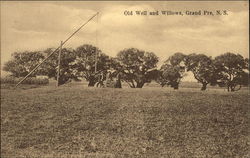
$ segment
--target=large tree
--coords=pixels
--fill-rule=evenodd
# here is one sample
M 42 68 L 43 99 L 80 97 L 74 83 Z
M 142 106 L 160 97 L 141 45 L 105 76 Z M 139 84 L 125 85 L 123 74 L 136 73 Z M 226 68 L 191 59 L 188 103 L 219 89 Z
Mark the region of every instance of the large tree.
M 174 89 L 178 89 L 179 88 L 179 84 L 182 78 L 184 77 L 185 73 L 185 67 L 184 63 L 185 59 L 186 56 L 184 54 L 180 53 L 175 53 L 175 54 L 169 57 L 164 63 L 161 67 L 160 72 L 161 70 L 161 75 L 158 81 L 162 86 L 167 85 L 168 85 L 174 88 Z
M 103 53 L 102 52 L 101 50 L 96 47 L 91 45 L 86 44 L 79 46 L 76 50 L 76 54 L 75 69 L 78 77 L 82 77 L 86 79 L 89 83 L 88 86 L 94 86 L 102 77 L 102 81 L 106 75 L 107 71 L 110 67 L 111 61 L 109 57 Z M 96 69 L 95 67 L 96 64 Z
M 59 83 L 62 84 L 63 84 L 71 80 L 78 80 L 75 70 L 75 66 L 76 54 L 74 50 L 72 49 L 67 48 L 63 48 L 61 53 L 60 70 L 60 76 Z M 41 66 L 41 68 L 43 72 L 43 74 L 45 74 L 50 78 L 55 78 L 56 80 L 58 68 L 58 58 L 59 52 L 57 51 L 44 62 Z M 45 57 L 47 56 L 55 50 L 51 48 L 49 48 L 43 52 Z
M 3 69 L 5 71 L 10 72 L 12 76 L 17 77 L 23 77 L 27 75 L 32 69 L 44 59 L 44 57 L 42 53 L 38 51 L 26 51 L 24 52 L 16 52 L 12 54 L 12 58 L 4 64 Z M 33 76 L 40 75 L 44 73 L 42 71 L 40 67 L 37 71 L 30 75 Z
M 155 73 L 155 70 L 157 66 L 156 64 L 158 63 L 158 58 L 154 53 L 150 52 L 145 52 L 145 51 L 134 48 L 128 48 L 130 49 L 125 49 L 121 51 L 117 54 L 117 58 L 116 58 L 119 63 L 120 67 L 121 77 L 122 80 L 128 83 L 131 88 L 141 88 L 143 87 L 145 83 L 149 83 L 153 79 L 153 75 L 151 74 Z
M 236 54 L 228 52 L 219 56 L 215 57 L 215 65 L 216 71 L 220 77 L 218 81 L 218 84 L 227 86 L 227 90 L 230 91 L 235 91 L 240 89 L 242 85 L 243 85 L 247 84 L 249 77 L 249 72 L 248 67 L 249 61 L 248 59 L 244 59 L 240 54 Z
M 210 84 L 214 84 L 218 75 L 216 75 L 215 70 L 215 69 L 212 58 L 207 56 L 203 54 L 191 54 L 187 56 L 186 55 L 185 63 L 187 70 L 187 71 L 191 71 L 193 73 L 194 77 L 198 82 L 202 84 L 201 90 L 206 90 L 207 85 Z

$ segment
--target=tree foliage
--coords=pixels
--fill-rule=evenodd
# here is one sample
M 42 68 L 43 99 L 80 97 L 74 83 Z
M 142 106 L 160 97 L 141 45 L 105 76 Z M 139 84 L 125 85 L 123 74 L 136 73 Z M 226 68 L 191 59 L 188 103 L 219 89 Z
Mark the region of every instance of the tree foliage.
M 153 79 L 151 73 L 154 73 L 154 69 L 156 69 L 158 61 L 158 58 L 154 53 L 150 52 L 145 52 L 145 51 L 134 48 L 130 48 L 120 51 L 117 55 L 117 61 L 119 61 L 120 66 L 120 70 L 122 73 L 121 79 L 126 82 L 128 83 L 131 88 L 141 88 L 143 87 L 145 83 L 149 83 Z
M 175 53 L 175 54 L 169 57 L 160 68 L 161 74 L 158 80 L 158 84 L 159 82 L 162 86 L 167 85 L 168 85 L 174 88 L 174 89 L 178 89 L 180 81 L 184 77 L 185 73 L 185 67 L 184 63 L 185 59 L 186 56 L 184 54 L 180 53 Z
M 60 70 L 60 76 L 59 83 L 62 84 L 63 84 L 70 81 L 71 80 L 78 80 L 77 76 L 75 70 L 74 72 L 75 67 L 74 63 L 76 58 L 75 52 L 73 49 L 63 48 L 61 53 Z M 56 80 L 58 68 L 58 59 L 59 51 L 57 51 L 50 57 L 46 60 L 44 64 L 43 63 L 41 67 L 42 69 L 44 74 L 45 74 L 50 78 L 55 78 Z M 52 48 L 50 48 L 44 51 L 44 55 L 47 56 L 54 51 Z
M 96 47 L 95 46 L 84 44 L 86 45 L 79 46 L 76 50 L 76 52 L 75 69 L 78 77 L 82 77 L 89 81 L 89 86 L 94 86 L 100 79 L 105 77 L 108 69 L 110 68 L 111 62 L 111 61 L 107 55 L 106 55 L 100 50 Z M 97 70 L 95 73 L 95 63 L 97 59 Z
M 247 82 L 248 83 L 249 78 L 249 74 L 248 65 L 249 61 L 248 59 L 244 59 L 241 55 L 228 52 L 219 56 L 215 57 L 215 64 L 216 70 L 215 70 L 219 77 L 218 81 L 218 84 L 227 86 L 228 91 L 235 91 L 240 89 L 243 84 L 244 86 Z
M 29 51 L 25 51 L 23 52 L 16 52 L 12 54 L 12 58 L 4 64 L 3 69 L 5 71 L 9 72 L 15 77 L 23 77 L 25 76 L 33 69 L 44 59 L 44 57 L 42 53 L 38 51 L 34 51 L 30 52 Z M 37 71 L 30 75 L 33 76 L 39 75 L 43 74 L 42 70 L 40 67 Z
M 203 54 L 191 54 L 185 57 L 185 63 L 187 71 L 191 71 L 193 73 L 194 77 L 198 82 L 202 84 L 202 86 L 201 90 L 206 90 L 207 85 L 210 84 L 215 84 L 216 82 L 217 75 L 215 73 L 215 69 L 212 58 L 207 56 Z
M 125 81 L 131 88 L 142 88 L 145 83 L 149 83 L 154 80 L 161 84 L 161 86 L 169 85 L 175 89 L 178 89 L 181 80 L 185 75 L 185 71 L 191 71 L 197 81 L 203 85 L 201 90 L 205 90 L 207 85 L 209 84 L 213 85 L 226 86 L 229 92 L 239 90 L 241 86 L 249 84 L 249 58 L 244 59 L 241 55 L 232 53 L 229 52 L 218 56 L 213 59 L 203 54 L 195 54 L 185 55 L 182 53 L 175 53 L 167 59 L 159 69 L 157 69 L 158 58 L 154 53 L 141 50 L 134 48 L 125 49 L 119 52 L 115 58 L 110 57 L 104 54 L 101 50 L 94 46 L 86 44 L 78 47 L 76 50 L 67 48 L 62 48 L 61 60 L 60 79 L 59 83 L 62 84 L 66 83 L 71 80 L 77 80 L 84 78 L 89 82 L 89 86 L 99 85 L 103 85 L 109 80 L 111 85 L 114 84 L 113 87 L 117 87 L 121 88 L 121 81 Z M 49 55 L 55 50 L 51 48 L 44 51 L 32 51 L 16 52 L 12 54 L 12 58 L 3 65 L 3 70 L 10 72 L 13 77 L 24 77 L 30 72 Z M 32 73 L 30 77 L 33 77 L 39 75 L 45 75 L 56 80 L 58 68 L 58 52 L 56 52 L 46 60 L 37 70 Z

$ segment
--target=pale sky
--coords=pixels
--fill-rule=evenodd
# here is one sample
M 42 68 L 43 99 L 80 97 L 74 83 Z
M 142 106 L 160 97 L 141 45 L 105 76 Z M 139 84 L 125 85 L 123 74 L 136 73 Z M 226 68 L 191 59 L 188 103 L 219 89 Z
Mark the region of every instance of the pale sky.
M 44 50 L 50 47 L 58 47 L 61 40 L 64 40 L 83 23 L 97 12 L 100 12 L 99 16 L 95 18 L 64 46 L 74 48 L 83 44 L 91 44 L 97 46 L 107 55 L 114 56 L 121 50 L 132 47 L 147 51 L 153 52 L 160 57 L 160 61 L 166 60 L 169 56 L 177 52 L 181 52 L 185 54 L 194 53 L 202 53 L 214 57 L 220 54 L 228 52 L 239 53 L 245 57 L 249 57 L 249 40 L 248 36 L 249 32 L 249 16 L 248 11 L 249 1 L 233 2 L 218 2 L 210 1 L 202 2 L 198 1 L 180 2 L 158 1 L 160 2 L 131 2 L 127 1 L 123 2 L 85 2 L 81 1 L 71 2 L 54 2 L 50 1 L 40 2 L 37 1 L 33 2 L 5 2 L 1 1 L 1 66 L 10 59 L 12 53 L 17 51 L 34 50 Z M 188 15 L 180 16 L 175 15 L 169 16 L 160 15 L 158 16 L 124 16 L 124 10 L 133 11 L 142 10 L 151 11 L 161 10 L 180 11 L 204 11 L 227 10 L 228 16 L 192 16 Z

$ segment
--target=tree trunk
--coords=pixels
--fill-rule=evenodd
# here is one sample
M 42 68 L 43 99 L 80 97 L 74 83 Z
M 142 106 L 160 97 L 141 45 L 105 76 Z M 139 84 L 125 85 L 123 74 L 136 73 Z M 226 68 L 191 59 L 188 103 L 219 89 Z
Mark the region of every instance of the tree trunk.
M 135 87 L 132 83 L 131 85 L 129 81 L 126 81 L 130 88 L 135 88 Z
M 179 82 L 177 81 L 173 81 L 175 82 L 171 82 L 170 85 L 173 89 L 174 87 L 174 90 L 178 90 L 179 86 Z
M 122 88 L 121 81 L 121 75 L 118 73 L 116 77 L 117 77 L 117 79 L 115 83 L 115 88 Z
M 179 86 L 180 85 L 176 84 L 173 86 L 174 90 L 178 90 Z
M 122 81 L 118 79 L 115 83 L 115 88 L 122 88 L 121 82 Z
M 207 83 L 202 83 L 202 85 L 201 90 L 204 91 L 205 91 L 207 87 Z
M 235 89 L 233 88 L 236 88 L 232 85 L 230 86 L 231 92 L 234 92 Z
M 144 82 L 138 82 L 136 88 L 142 88 L 144 86 Z
M 235 86 L 233 91 L 239 91 L 241 89 L 242 85 L 241 86 L 240 84 L 238 89 L 234 89 L 237 87 Z
M 228 84 L 227 86 L 227 90 L 229 93 L 230 89 L 230 86 Z
M 94 86 L 96 82 L 92 80 L 90 80 L 88 84 L 88 87 L 94 87 Z
M 178 86 L 174 86 L 174 90 L 178 90 Z

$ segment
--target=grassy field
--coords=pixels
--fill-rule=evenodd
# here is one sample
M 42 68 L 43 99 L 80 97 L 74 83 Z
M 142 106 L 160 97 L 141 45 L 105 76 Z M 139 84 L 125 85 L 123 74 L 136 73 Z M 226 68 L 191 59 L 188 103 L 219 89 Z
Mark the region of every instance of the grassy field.
M 202 93 L 198 88 L 182 88 L 177 91 L 167 88 L 153 87 L 147 86 L 141 89 L 135 89 L 125 88 L 121 89 L 101 88 L 88 88 L 79 84 L 70 84 L 57 88 L 53 86 L 24 87 L 22 86 L 16 89 L 6 86 L 1 86 L 1 158 L 8 158 L 23 157 L 32 158 L 36 157 L 43 158 L 72 157 L 76 158 L 89 157 L 138 157 L 157 158 L 161 157 L 168 158 L 208 158 L 212 157 L 217 158 L 246 158 L 250 157 L 249 148 L 249 92 L 247 89 L 232 93 L 228 93 L 221 89 L 210 89 Z

